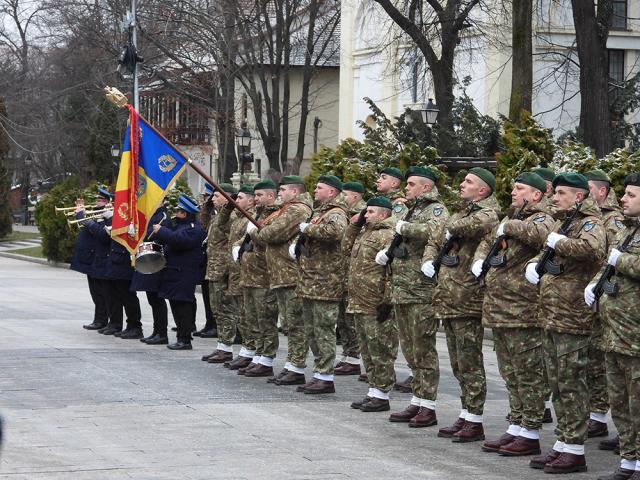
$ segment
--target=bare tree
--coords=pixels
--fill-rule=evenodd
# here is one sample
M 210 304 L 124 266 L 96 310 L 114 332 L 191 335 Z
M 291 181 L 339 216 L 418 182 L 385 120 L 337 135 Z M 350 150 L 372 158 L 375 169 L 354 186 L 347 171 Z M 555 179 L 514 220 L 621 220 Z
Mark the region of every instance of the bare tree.
M 512 122 L 520 124 L 520 115 L 523 110 L 531 112 L 532 108 L 533 68 L 532 35 L 533 0 L 512 0 L 512 76 L 510 100 L 509 117 Z

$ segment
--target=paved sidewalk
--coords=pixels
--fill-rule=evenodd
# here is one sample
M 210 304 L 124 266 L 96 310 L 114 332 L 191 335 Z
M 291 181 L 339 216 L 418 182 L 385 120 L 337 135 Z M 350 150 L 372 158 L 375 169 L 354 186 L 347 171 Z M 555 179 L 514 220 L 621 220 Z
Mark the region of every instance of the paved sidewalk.
M 354 377 L 337 378 L 337 394 L 317 397 L 296 393 L 293 388 L 267 385 L 264 379 L 243 378 L 219 366 L 200 362 L 200 356 L 213 350 L 216 340 L 195 339 L 193 351 L 177 352 L 85 331 L 80 326 L 90 321 L 91 306 L 85 278 L 74 272 L 0 257 L 0 323 L 0 409 L 6 421 L 6 443 L 0 457 L 0 478 L 9 480 L 232 479 L 268 480 L 273 479 L 447 479 L 451 478 L 514 479 L 544 479 L 550 476 L 527 467 L 527 460 L 482 453 L 478 443 L 461 445 L 436 437 L 436 428 L 410 429 L 404 424 L 389 424 L 386 413 L 363 413 L 349 408 L 349 402 L 363 397 L 367 388 Z M 484 344 L 489 391 L 485 417 L 488 438 L 503 433 L 508 406 L 490 342 Z M 441 384 L 438 412 L 440 426 L 452 424 L 459 410 L 458 387 L 450 372 L 444 337 L 439 337 Z M 569 476 L 576 479 L 595 478 L 614 469 L 618 460 L 612 453 L 596 450 L 597 439 L 587 442 L 589 473 Z M 392 409 L 404 408 L 411 396 L 407 394 L 393 394 Z M 150 309 L 141 295 L 145 331 L 150 332 Z M 543 440 L 545 448 L 552 445 L 553 429 L 545 425 Z M 287 337 L 282 337 L 276 368 L 281 369 Z M 408 373 L 405 363 L 398 361 L 397 373 L 403 379 Z M 199 297 L 199 326 L 203 325 L 203 308 Z

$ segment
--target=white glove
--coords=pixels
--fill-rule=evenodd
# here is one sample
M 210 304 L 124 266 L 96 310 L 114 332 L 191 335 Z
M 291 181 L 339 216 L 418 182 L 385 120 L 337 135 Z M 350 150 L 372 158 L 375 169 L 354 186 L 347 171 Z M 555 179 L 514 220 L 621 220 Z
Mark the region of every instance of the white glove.
M 384 266 L 387 265 L 387 264 L 389 260 L 388 256 L 386 254 L 386 250 L 381 250 L 376 254 L 375 261 L 378 265 Z
M 555 232 L 552 232 L 548 235 L 546 244 L 551 248 L 555 249 L 556 247 L 557 242 L 563 239 L 568 238 L 564 235 L 562 235 Z
M 432 260 L 429 260 L 422 265 L 421 270 L 426 277 L 430 278 L 434 278 L 436 273 L 434 265 Z
M 247 234 L 251 234 L 253 231 L 257 230 L 257 228 L 252 222 L 248 222 L 247 224 L 246 231 Z
M 292 243 L 291 243 L 288 250 L 289 257 L 294 260 L 296 260 L 295 247 L 296 249 L 297 241 L 296 241 Z
M 479 278 L 482 272 L 482 267 L 484 260 L 485 259 L 481 260 L 478 260 L 474 262 L 471 268 L 471 271 L 476 278 Z
M 537 262 L 533 262 L 535 263 L 529 263 L 526 268 L 525 278 L 532 284 L 535 285 L 539 284 L 540 278 L 536 270 Z
M 233 261 L 237 263 L 238 261 L 239 263 L 239 256 L 240 246 L 233 246 L 232 249 L 232 253 Z
M 447 230 L 446 229 L 445 236 L 445 240 L 448 241 L 452 236 L 452 234 Z
M 109 219 L 113 217 L 113 209 L 107 209 L 102 213 L 102 217 L 105 219 Z
M 615 267 L 617 262 L 619 258 L 622 254 L 623 252 L 615 248 L 613 248 L 610 253 L 607 263 L 612 266 Z
M 584 299 L 586 304 L 590 307 L 592 306 L 595 301 L 595 296 L 594 291 L 595 283 L 591 283 L 585 288 L 584 293 Z
M 307 229 L 310 224 L 305 222 L 299 224 L 299 229 L 301 233 L 304 233 L 306 229 Z
M 500 224 L 496 233 L 496 238 L 498 238 L 504 235 L 504 228 L 506 221 L 501 223 Z
M 398 235 L 400 235 L 402 234 L 401 230 L 402 230 L 403 225 L 410 223 L 402 220 L 398 220 L 395 226 L 395 230 Z

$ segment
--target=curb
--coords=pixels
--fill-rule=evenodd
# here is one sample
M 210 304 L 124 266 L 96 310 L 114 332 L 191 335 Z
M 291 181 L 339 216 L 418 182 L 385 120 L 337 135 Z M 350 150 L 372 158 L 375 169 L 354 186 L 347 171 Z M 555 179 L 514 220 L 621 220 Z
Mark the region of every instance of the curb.
M 0 257 L 2 257 L 39 264 L 46 265 L 51 267 L 58 268 L 69 269 L 70 264 L 66 263 L 50 262 L 49 260 L 17 254 L 12 253 L 8 252 L 0 252 Z

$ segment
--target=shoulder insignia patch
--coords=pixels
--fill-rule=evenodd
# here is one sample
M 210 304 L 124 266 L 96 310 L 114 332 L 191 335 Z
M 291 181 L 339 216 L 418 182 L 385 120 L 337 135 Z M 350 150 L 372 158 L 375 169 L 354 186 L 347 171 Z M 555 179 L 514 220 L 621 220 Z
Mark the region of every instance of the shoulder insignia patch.
M 545 221 L 546 219 L 546 215 L 539 215 L 533 219 L 533 222 L 540 223 Z
M 616 218 L 614 221 L 616 227 L 621 230 L 624 228 L 624 224 L 620 220 Z
M 334 222 L 339 221 L 341 215 L 333 213 L 328 219 L 329 222 Z
M 399 203 L 394 205 L 393 210 L 396 213 L 401 213 L 404 209 L 405 208 L 403 204 Z
M 443 207 L 442 207 L 437 206 L 433 208 L 433 214 L 435 217 L 439 217 L 443 212 Z
M 596 224 L 592 222 L 588 221 L 583 225 L 582 229 L 584 232 L 588 232 L 592 230 L 595 226 Z

